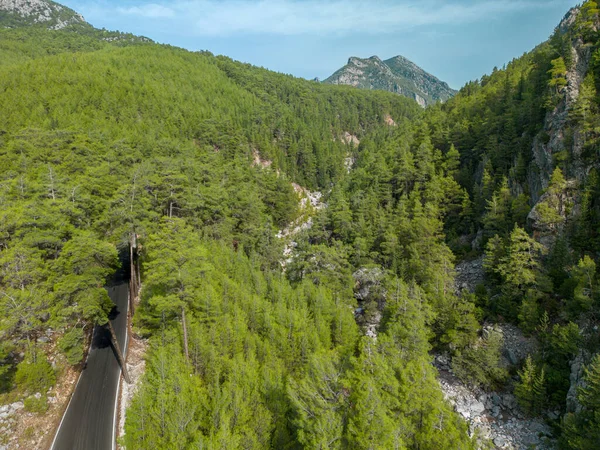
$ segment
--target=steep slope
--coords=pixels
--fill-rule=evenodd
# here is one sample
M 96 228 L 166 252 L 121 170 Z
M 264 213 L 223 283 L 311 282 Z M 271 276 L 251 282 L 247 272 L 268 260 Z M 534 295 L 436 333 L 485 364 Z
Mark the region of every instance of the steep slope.
M 95 51 L 103 48 L 117 46 L 121 47 L 151 43 L 150 39 L 128 33 L 96 29 L 85 21 L 81 15 L 62 5 L 48 0 L 0 0 L 0 66 L 6 66 L 23 62 L 29 60 L 67 52 L 69 53 Z
M 49 0 L 0 0 L 0 27 L 5 27 L 12 28 L 20 26 L 35 25 L 39 25 L 49 29 L 56 30 L 62 29 L 71 26 L 86 27 L 90 27 L 82 16 L 69 8 Z
M 349 85 L 364 89 L 370 89 L 385 90 L 399 94 L 415 100 L 423 107 L 439 101 L 444 102 L 457 93 L 446 84 L 402 56 L 397 56 L 385 61 L 376 56 L 366 59 L 362 59 L 354 57 L 349 58 L 347 65 L 337 71 L 323 82 L 323 83 Z
M 432 99 L 430 100 L 434 102 L 440 101 L 444 102 L 451 98 L 456 94 L 455 90 L 450 88 L 447 83 L 442 81 L 425 71 L 421 68 L 401 55 L 383 61 L 391 70 L 395 76 L 406 79 L 409 87 L 411 81 L 418 91 L 422 92 Z
M 397 338 L 412 346 L 409 353 L 397 351 L 385 361 L 385 350 L 362 338 L 355 318 L 350 265 L 342 248 L 319 247 L 319 259 L 309 259 L 305 269 L 295 264 L 289 278 L 280 267 L 283 244 L 275 234 L 297 217 L 298 199 L 291 181 L 308 188 L 330 189 L 347 175 L 344 160 L 361 149 L 342 141 L 349 133 L 370 148 L 378 136 L 399 135 L 424 113 L 415 102 L 384 91 L 371 92 L 318 84 L 241 64 L 229 59 L 150 43 L 119 48 L 104 41 L 104 36 L 36 26 L 1 31 L 12 61 L 0 66 L 0 280 L 0 388 L 14 403 L 0 416 L 0 445 L 41 448 L 45 425 L 64 405 L 66 391 L 57 392 L 56 385 L 71 366 L 79 370 L 92 325 L 106 321 L 112 307 L 102 286 L 119 263 L 119 254 L 127 251 L 127 237 L 135 230 L 142 249 L 144 292 L 134 320 L 136 332 L 149 339 L 148 369 L 126 418 L 126 448 L 180 448 L 192 446 L 208 448 L 312 448 L 332 442 L 381 441 L 383 446 L 439 447 L 443 441 L 458 448 L 471 447 L 466 427 L 444 401 L 428 361 L 425 312 L 414 308 L 412 325 L 395 320 L 388 333 L 379 334 L 379 343 Z M 306 416 L 303 405 L 321 391 L 321 380 L 333 394 L 316 417 Z M 381 427 L 374 435 L 361 415 L 369 415 L 371 399 L 382 398 Z M 270 167 L 252 166 L 255 158 L 271 161 Z M 365 380 L 376 397 L 363 397 Z M 381 372 L 381 379 L 370 377 L 371 366 Z M 422 185 L 428 185 L 427 168 L 423 170 Z M 333 425 L 324 433 L 319 421 Z M 438 237 L 428 248 L 444 245 Z M 411 402 L 412 395 L 424 400 Z
M 596 448 L 600 434 L 600 421 L 594 416 L 598 399 L 597 391 L 581 388 L 586 382 L 598 385 L 600 362 L 597 330 L 600 325 L 600 295 L 598 274 L 600 198 L 600 107 L 598 96 L 600 68 L 597 57 L 600 46 L 600 10 L 596 1 L 588 1 L 569 11 L 550 39 L 522 57 L 514 60 L 506 67 L 465 86 L 451 101 L 431 109 L 426 117 L 434 146 L 445 152 L 459 152 L 461 163 L 457 178 L 470 195 L 461 216 L 445 222 L 448 240 L 455 253 L 469 258 L 484 253 L 485 284 L 478 286 L 487 321 L 512 322 L 539 341 L 540 350 L 531 352 L 530 359 L 523 361 L 518 381 L 512 387 L 523 410 L 532 416 L 542 415 L 555 426 L 562 448 Z
M 570 448 L 594 448 L 600 428 L 595 408 L 600 382 L 597 330 L 600 314 L 600 284 L 595 266 L 600 252 L 600 178 L 596 172 L 600 139 L 598 87 L 599 12 L 595 1 L 572 11 L 550 40 L 502 69 L 464 87 L 454 98 L 421 111 L 416 102 L 382 90 L 360 90 L 305 81 L 220 57 L 150 43 L 116 48 L 101 34 L 50 30 L 41 25 L 1 31 L 0 50 L 11 59 L 0 67 L 0 352 L 0 389 L 17 401 L 7 410 L 28 410 L 17 422 L 0 419 L 1 439 L 38 439 L 30 421 L 57 410 L 56 371 L 81 363 L 88 329 L 107 318 L 110 305 L 101 286 L 113 271 L 132 231 L 139 236 L 144 287 L 134 319 L 135 333 L 148 339 L 147 370 L 127 412 L 124 441 L 128 448 L 474 448 L 466 426 L 441 395 L 430 353 L 436 352 L 461 382 L 489 391 L 470 408 L 458 408 L 463 417 L 477 418 L 497 429 L 527 415 L 545 417 Z M 283 245 L 275 233 L 297 219 L 299 199 L 292 184 L 323 191 L 325 207 L 314 212 L 313 226 L 295 235 L 289 263 L 281 271 Z M 507 337 L 493 331 L 495 321 L 521 327 L 535 342 L 523 362 L 505 349 Z M 455 290 L 454 258 L 479 257 L 473 293 Z M 352 62 L 361 72 L 391 76 L 408 64 L 399 57 L 387 62 L 373 59 Z M 593 388 L 576 390 L 583 376 Z M 21 448 L 38 448 L 30 441 L 20 441 Z M 490 391 L 505 392 L 500 401 Z

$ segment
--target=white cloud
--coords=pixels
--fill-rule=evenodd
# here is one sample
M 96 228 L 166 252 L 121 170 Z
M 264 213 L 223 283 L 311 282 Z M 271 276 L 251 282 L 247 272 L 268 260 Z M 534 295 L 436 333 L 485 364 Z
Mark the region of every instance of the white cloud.
M 118 13 L 126 15 L 130 15 L 139 16 L 150 18 L 166 18 L 175 17 L 175 11 L 168 7 L 158 4 L 150 3 L 139 6 L 135 6 L 126 8 L 121 7 L 117 8 Z
M 479 21 L 490 21 L 498 17 L 516 12 L 572 3 L 568 0 L 466 0 L 460 1 L 424 0 L 257 0 L 173 0 L 127 7 L 118 7 L 112 11 L 107 11 L 107 3 L 102 3 L 104 14 L 112 14 L 167 19 L 191 34 L 207 36 L 222 36 L 242 34 L 310 35 L 342 35 L 352 33 L 389 33 L 426 26 L 455 25 L 467 24 Z

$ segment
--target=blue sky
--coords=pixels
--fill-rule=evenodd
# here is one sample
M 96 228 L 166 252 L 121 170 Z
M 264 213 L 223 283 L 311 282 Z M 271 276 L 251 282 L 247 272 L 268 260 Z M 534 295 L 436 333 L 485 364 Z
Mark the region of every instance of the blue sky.
M 350 56 L 366 57 L 377 55 L 384 59 L 401 54 L 456 88 L 491 71 L 495 65 L 500 67 L 547 39 L 568 9 L 581 2 L 574 0 L 301 0 L 149 0 L 58 0 L 81 13 L 95 27 L 129 32 L 149 37 L 158 42 L 171 44 L 193 50 L 206 50 L 256 65 L 306 78 L 325 78 L 345 64 Z

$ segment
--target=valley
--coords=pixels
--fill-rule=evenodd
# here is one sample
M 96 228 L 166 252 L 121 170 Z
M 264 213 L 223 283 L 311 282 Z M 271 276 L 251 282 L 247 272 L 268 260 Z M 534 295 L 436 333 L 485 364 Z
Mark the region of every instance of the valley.
M 51 1 L 0 0 L 0 450 L 40 448 L 56 450 L 121 449 L 595 449 L 600 444 L 600 277 L 597 265 L 600 252 L 600 7 L 592 0 L 568 11 L 548 41 L 457 91 L 404 58 L 354 58 L 322 84 L 271 71 L 205 51 L 190 51 L 131 34 L 95 29 L 77 12 Z M 126 382 L 105 327 L 113 324 L 132 383 Z M 135 289 L 111 282 L 123 272 L 132 272 Z M 139 266 L 128 266 L 133 237 Z M 63 424 L 54 423 L 63 407 Z

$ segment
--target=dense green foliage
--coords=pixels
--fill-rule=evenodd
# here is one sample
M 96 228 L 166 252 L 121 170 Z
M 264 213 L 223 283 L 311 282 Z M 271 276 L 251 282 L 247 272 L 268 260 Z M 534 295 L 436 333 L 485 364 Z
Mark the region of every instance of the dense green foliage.
M 585 377 L 585 387 L 580 388 L 578 394 L 578 399 L 584 409 L 578 414 L 569 414 L 565 417 L 563 443 L 565 447 L 583 450 L 596 448 L 597 444 L 600 440 L 600 356 L 596 355 L 586 370 Z
M 459 446 L 469 446 L 463 428 L 441 397 L 427 356 L 426 307 L 414 301 L 426 295 L 417 286 L 390 279 L 390 287 L 397 291 L 390 301 L 386 330 L 375 343 L 369 338 L 362 338 L 352 316 L 352 297 L 307 279 L 292 285 L 285 277 L 262 273 L 252 260 L 226 245 L 203 241 L 179 219 L 166 219 L 146 241 L 144 300 L 138 313 L 139 327 L 158 335 L 151 350 L 150 365 L 142 390 L 132 405 L 125 442 L 128 448 L 185 448 L 190 445 L 212 448 L 294 448 L 300 445 L 307 448 L 378 448 L 382 442 L 399 448 L 420 446 L 434 448 L 444 442 L 453 442 Z M 182 356 L 181 308 L 185 308 L 189 340 L 189 362 Z
M 487 320 L 516 322 L 525 333 L 532 335 L 540 342 L 539 351 L 526 360 L 518 375 L 515 392 L 523 409 L 534 415 L 543 414 L 547 409 L 565 411 L 567 392 L 570 386 L 571 362 L 584 348 L 593 355 L 600 350 L 595 330 L 600 316 L 596 260 L 598 253 L 598 176 L 596 170 L 598 154 L 598 107 L 597 84 L 600 41 L 598 33 L 599 10 L 595 1 L 586 1 L 565 26 L 559 27 L 549 41 L 500 70 L 467 85 L 448 103 L 430 109 L 425 117 L 434 146 L 444 152 L 453 148 L 459 152 L 461 164 L 456 179 L 468 194 L 463 220 L 444 221 L 448 244 L 458 255 L 475 256 L 483 249 L 487 293 L 477 300 Z M 566 447 L 589 448 L 597 447 L 597 424 L 588 419 L 597 408 L 588 403 L 580 413 L 572 414 L 563 428 L 570 437 L 562 441 Z M 570 98 L 574 73 L 581 71 L 582 83 L 575 101 Z M 595 436 L 586 444 L 572 439 L 574 434 Z M 473 247 L 464 245 L 465 234 L 477 244 Z M 589 58 L 589 68 L 582 68 L 581 61 Z M 564 123 L 560 115 L 566 109 Z
M 509 379 L 501 361 L 501 335 L 480 328 L 482 321 L 513 322 L 539 341 L 539 351 L 511 372 L 519 377 L 514 389 L 524 411 L 536 416 L 548 409 L 565 411 L 571 360 L 584 348 L 596 354 L 600 344 L 592 331 L 600 318 L 597 266 L 600 207 L 600 178 L 593 167 L 581 177 L 577 169 L 597 159 L 598 153 L 598 10 L 594 2 L 586 2 L 573 26 L 502 69 L 466 85 L 454 99 L 423 111 L 415 103 L 389 93 L 323 85 L 260 69 L 205 52 L 195 53 L 152 43 L 85 27 L 55 32 L 38 27 L 0 30 L 0 341 L 0 389 L 28 395 L 46 391 L 57 376 L 45 357 L 49 327 L 67 364 L 80 364 L 92 326 L 105 324 L 113 306 L 103 286 L 121 265 L 132 231 L 140 237 L 143 290 L 133 323 L 136 333 L 150 339 L 146 373 L 127 415 L 124 442 L 128 449 L 165 448 L 420 448 L 473 448 L 465 425 L 442 398 L 430 352 L 447 352 L 457 377 L 487 389 L 504 386 Z M 574 42 L 586 46 L 593 56 L 578 99 L 568 112 L 563 143 L 546 167 L 535 158 L 534 150 L 552 139 L 544 120 L 564 104 Z M 562 424 L 564 446 L 591 448 L 582 436 L 597 436 L 597 358 L 587 362 L 587 384 L 580 392 L 581 410 L 568 414 Z M 487 279 L 474 293 L 455 291 L 455 260 L 482 256 Z M 300 197 L 292 183 L 323 192 L 328 207 L 317 210 L 299 208 Z M 278 230 L 305 222 L 310 215 L 312 225 L 294 236 L 293 257 L 282 265 L 285 240 L 275 237 Z M 45 398 L 28 400 L 30 410 L 43 411 Z M 357 146 L 343 142 L 347 132 L 361 140 Z
M 94 324 L 105 323 L 112 305 L 102 286 L 119 265 L 118 253 L 126 250 L 128 234 L 135 229 L 142 243 L 144 294 L 135 321 L 138 332 L 152 338 L 146 377 L 128 416 L 126 440 L 129 448 L 183 448 L 193 443 L 214 448 L 287 448 L 321 446 L 372 448 L 388 439 L 397 447 L 434 448 L 449 440 L 466 449 L 471 445 L 464 426 L 444 402 L 429 361 L 427 324 L 432 321 L 430 292 L 419 287 L 435 269 L 414 267 L 412 276 L 402 280 L 391 272 L 385 282 L 397 292 L 387 311 L 384 331 L 376 344 L 363 338 L 353 316 L 352 267 L 344 242 L 338 249 L 320 243 L 323 257 L 338 261 L 343 270 L 335 273 L 326 267 L 312 267 L 314 277 L 283 275 L 280 264 L 283 244 L 274 234 L 297 217 L 299 199 L 290 181 L 312 188 L 326 188 L 344 178 L 344 158 L 356 151 L 341 141 L 344 131 L 383 143 L 390 134 L 402 137 L 383 122 L 390 114 L 400 125 L 423 114 L 415 103 L 395 96 L 319 85 L 243 65 L 224 58 L 150 44 L 121 47 L 96 41 L 88 33 L 67 35 L 72 45 L 51 32 L 35 28 L 6 30 L 5 63 L 0 68 L 1 98 L 2 220 L 1 230 L 2 336 L 7 348 L 6 366 L 19 365 L 13 381 L 24 393 L 32 390 L 29 373 L 42 374 L 45 385 L 54 380 L 42 368 L 11 355 L 27 345 L 39 356 L 48 348 L 39 339 L 48 327 L 60 332 L 59 347 L 71 365 L 81 361 L 85 339 Z M 328 387 L 332 373 L 337 374 L 336 394 L 320 406 L 316 393 Z M 189 338 L 189 360 L 182 355 L 182 321 L 184 310 Z M 43 400 L 32 397 L 27 404 L 32 411 L 43 411 Z M 257 155 L 272 162 L 268 169 L 251 164 Z M 436 171 L 433 165 L 423 168 L 424 183 Z M 444 248 L 442 236 L 432 236 L 432 244 Z M 376 407 L 384 423 L 368 417 Z M 322 416 L 306 412 L 315 408 L 324 410 Z

